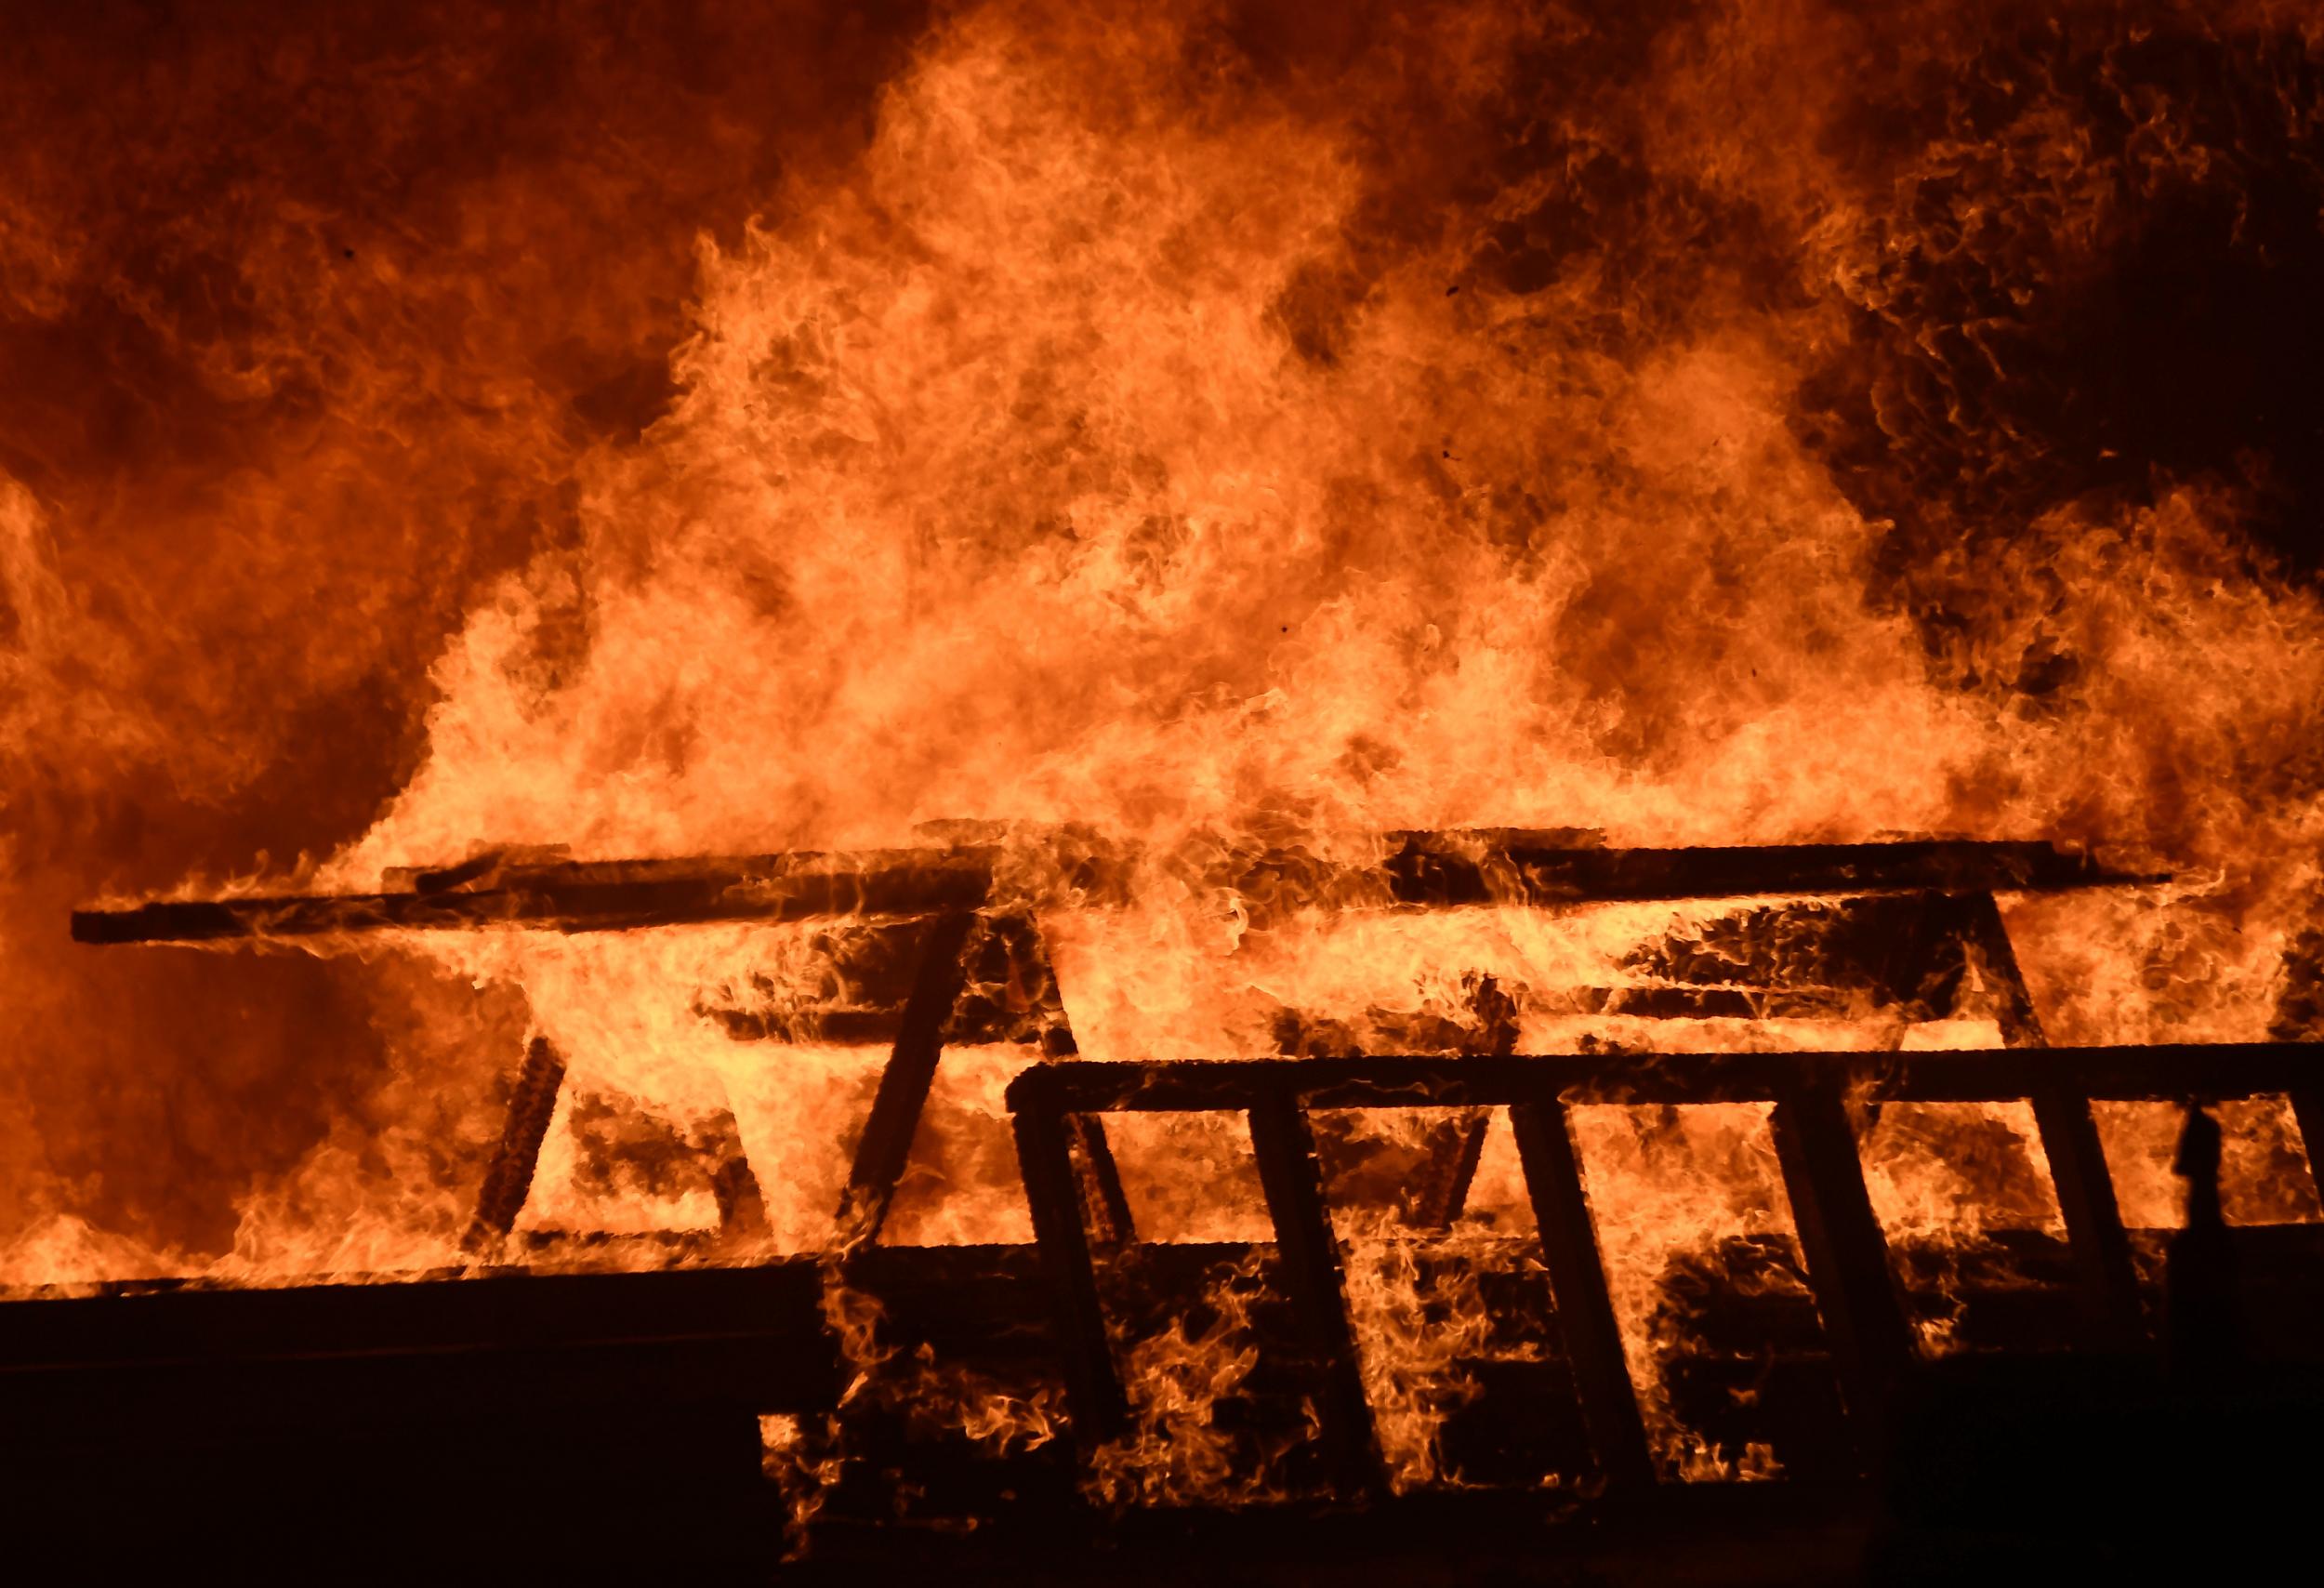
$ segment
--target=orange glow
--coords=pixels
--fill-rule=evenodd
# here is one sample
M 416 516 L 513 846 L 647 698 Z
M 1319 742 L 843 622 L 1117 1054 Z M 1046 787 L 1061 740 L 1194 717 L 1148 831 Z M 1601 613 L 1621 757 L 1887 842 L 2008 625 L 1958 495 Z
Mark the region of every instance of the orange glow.
M 867 19 L 786 6 L 658 34 L 604 6 L 561 41 L 521 20 L 293 27 L 266 50 L 188 35 L 179 66 L 139 89 L 68 31 L 27 55 L 0 204 L 0 1284 L 29 1290 L 179 1277 L 250 1285 L 374 1281 L 513 1264 L 650 1268 L 839 1252 L 850 1171 L 888 1052 L 814 1025 L 891 1008 L 831 967 L 851 920 L 371 933 L 223 951 L 73 946 L 67 912 L 93 902 L 384 890 L 491 850 L 595 860 L 991 843 L 997 902 L 1034 922 L 1063 1017 L 1010 964 L 992 996 L 1024 1030 L 946 1046 L 879 1244 L 933 1249 L 1032 1241 L 1003 1091 L 1064 1025 L 1086 1060 L 1485 1052 L 1499 1017 L 1517 1053 L 1995 1047 L 2005 1034 L 1999 969 L 1974 963 L 1944 1008 L 1834 979 L 1817 1007 L 1641 1012 L 1625 992 L 1764 990 L 1667 966 L 1731 941 L 1788 973 L 1819 954 L 1829 903 L 1784 897 L 1389 909 L 1245 858 L 1378 867 L 1387 832 L 1576 828 L 1615 848 L 2040 839 L 2166 881 L 1999 899 L 2042 1033 L 2061 1045 L 2282 1038 L 2324 865 L 2324 598 L 2280 502 L 2324 512 L 2267 429 L 2206 453 L 2192 423 L 2124 420 L 2091 391 L 2167 381 L 2096 361 L 2079 303 L 2146 314 L 2151 216 L 2247 199 L 2238 173 L 2314 130 L 2146 90 L 2135 138 L 2096 108 L 2107 28 L 2079 12 L 2044 41 L 2003 36 L 1978 7 L 1728 5 L 1654 24 L 1619 7 L 1080 7 L 1026 0 Z M 1223 1245 L 1189 1309 L 1116 1332 L 1135 1427 L 1089 1469 L 1107 1501 L 1261 1500 L 1297 1489 L 1297 1429 L 1224 1430 L 1218 1407 L 1250 1386 L 1269 1224 L 1248 1129 L 1232 1114 L 1149 1114 L 1105 1123 L 1142 1245 Z M 1776 1453 L 1692 1426 L 1665 1369 L 1694 1336 L 1689 1285 L 1800 1296 L 1798 1240 L 1761 1105 L 1578 1108 L 1575 1131 L 1657 1460 L 1672 1479 L 1776 1476 Z M 1540 1274 L 1506 1112 L 1488 1118 L 1461 1217 L 1424 1233 L 1356 1171 L 1334 1213 L 1379 1439 L 1398 1487 L 1461 1481 L 1446 1442 L 1479 1369 L 1549 1356 L 1492 1335 L 1485 1287 Z M 1860 1131 L 1873 1208 L 1894 1242 L 1928 1249 L 1921 1344 L 1962 1349 L 1968 1271 L 2065 1221 L 2027 1105 L 1894 1105 Z M 932 1408 L 991 1449 L 1065 1437 L 1063 1396 L 893 1350 L 834 1267 L 832 1315 L 868 1396 Z M 497 1247 L 462 1244 L 528 1038 L 569 1065 L 522 1213 Z M 2266 1098 L 2225 1109 L 2231 1221 L 2324 1218 L 2290 1109 Z M 2126 1224 L 2176 1224 L 2168 1109 L 2097 1110 Z M 2232 62 L 2320 45 L 2259 5 L 2155 17 Z M 766 1426 L 767 1467 L 812 1513 L 825 1456 L 794 1420 Z M 1334 1129 L 1390 1155 L 1446 1122 L 1419 1107 Z M 123 107 L 152 98 L 168 112 L 131 141 Z M 746 1164 L 764 1218 L 731 1205 Z

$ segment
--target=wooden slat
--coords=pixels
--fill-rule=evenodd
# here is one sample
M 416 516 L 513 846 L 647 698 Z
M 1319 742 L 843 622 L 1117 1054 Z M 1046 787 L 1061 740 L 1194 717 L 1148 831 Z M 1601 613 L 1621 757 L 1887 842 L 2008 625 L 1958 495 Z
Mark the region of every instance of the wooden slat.
M 1076 1178 L 1094 1237 L 1100 1244 L 1121 1247 L 1136 1240 L 1134 1220 L 1102 1121 L 1090 1115 L 1074 1115 L 1067 1119 L 1067 1128 L 1074 1154 Z
M 122 911 L 75 911 L 71 924 L 74 940 L 93 944 L 177 942 L 506 927 L 579 933 L 736 920 L 800 920 L 828 917 L 885 917 L 971 909 L 985 902 L 991 888 L 992 851 L 898 850 L 845 854 L 790 854 L 731 859 L 586 863 L 519 868 L 495 875 L 494 886 L 465 890 L 346 895 L 284 895 L 219 900 L 155 902 Z
M 709 1166 L 713 1197 L 719 1214 L 721 1238 L 745 1246 L 765 1239 L 771 1233 L 771 1224 L 764 1204 L 762 1192 L 741 1139 L 739 1125 L 731 1111 L 720 1109 L 703 1120 L 692 1137 L 692 1144 Z
M 2314 1083 L 2291 1089 L 2290 1098 L 2295 1122 L 2302 1137 L 2304 1153 L 2308 1160 L 2312 1182 L 2320 1198 L 2324 1198 L 2324 1065 Z
M 1861 1052 L 1857 1052 L 1659 1053 L 1650 1056 L 1564 1055 L 1133 1062 L 1084 1061 L 1028 1069 L 1010 1091 L 1039 1075 L 1068 1111 L 1238 1110 L 1261 1095 L 1295 1095 L 1317 1108 L 1505 1105 L 1553 1092 L 1571 1102 L 1675 1104 L 1775 1100 L 1786 1088 L 1803 1081 L 1865 1091 L 1875 1101 L 1955 1102 L 2020 1099 L 2052 1084 L 2093 1098 L 2172 1101 L 2195 1092 L 2220 1098 L 2300 1091 L 2324 1077 L 2324 1042 Z
M 1550 1275 L 1557 1318 L 1596 1458 L 1611 1489 L 1636 1491 L 1653 1488 L 1657 1476 L 1628 1364 L 1566 1109 L 1556 1101 L 1518 1105 L 1511 1110 L 1515 1138 Z
M 71 926 L 75 940 L 99 945 L 506 927 L 572 933 L 750 919 L 794 920 L 837 916 L 873 918 L 976 908 L 989 900 L 997 847 L 940 848 L 450 867 L 429 875 L 431 887 L 359 895 L 285 895 L 150 903 L 125 909 L 75 911 Z M 1850 895 L 1929 890 L 1952 893 L 2081 888 L 2156 880 L 2115 871 L 2044 843 L 1926 840 L 1872 844 L 1607 850 L 1583 833 L 1499 830 L 1383 834 L 1376 864 L 1347 864 L 1293 852 L 1228 852 L 1209 880 L 1261 904 L 1355 907 L 1443 907 L 1495 902 L 1544 904 L 1776 895 Z M 1127 855 L 1099 863 L 1061 844 L 1054 858 L 1075 891 L 1086 899 L 1116 899 Z
M 2089 858 L 2040 841 L 1915 840 L 1858 844 L 1618 849 L 1604 847 L 1587 833 L 1507 829 L 1382 834 L 1380 861 L 1356 865 L 1296 850 L 1225 854 L 1210 874 L 1213 881 L 1243 894 L 1261 913 L 1304 904 L 1352 908 L 1753 897 L 1847 896 L 1931 891 L 1943 893 L 2046 891 L 2158 880 L 2154 876 L 2111 871 Z
M 536 1165 L 566 1070 L 564 1059 L 547 1037 L 535 1037 L 528 1043 L 525 1057 L 512 1089 L 502 1136 L 482 1182 L 475 1212 L 462 1241 L 463 1250 L 474 1255 L 489 1256 L 509 1234 L 528 1198 Z
M 2085 1340 L 2094 1347 L 2118 1350 L 2134 1347 L 2144 1335 L 2140 1291 L 2131 1248 L 2088 1098 L 2070 1088 L 2040 1084 L 2031 1092 L 2030 1102 L 2066 1227 L 2076 1270 L 2076 1301 Z M 1953 901 L 1952 920 L 1964 951 L 1982 972 L 2005 1043 L 2011 1048 L 2041 1048 L 2046 1039 L 1996 899 L 1987 893 Z
M 1114 1363 L 1063 1116 L 1050 1099 L 1028 1088 L 1012 1095 L 1012 1127 L 1037 1244 L 1054 1310 L 1055 1325 L 1076 1438 L 1085 1454 L 1118 1436 L 1128 1425 L 1128 1407 Z
M 1261 1100 L 1247 1111 L 1254 1151 L 1274 1232 L 1279 1267 L 1310 1363 L 1319 1374 L 1320 1434 L 1338 1491 L 1345 1498 L 1385 1491 L 1385 1476 L 1346 1305 L 1344 1276 L 1324 1195 L 1313 1129 L 1295 1098 L 1277 1096 Z
M 1491 1121 L 1490 1110 L 1472 1109 L 1430 1130 L 1427 1154 L 1416 1174 L 1406 1224 L 1413 1229 L 1447 1233 L 1463 1211 L 1480 1162 Z
M 1975 957 L 1996 1005 L 1995 1013 L 2006 1047 L 2020 1048 L 2046 1046 L 2046 1038 L 1996 899 L 1989 893 L 1955 901 L 1954 919 L 1961 944 Z
M 940 918 L 929 929 L 918 973 L 855 1154 L 838 1217 L 844 1244 L 864 1244 L 877 1238 L 905 1164 L 943 1048 L 943 1029 L 962 984 L 961 950 L 975 917 L 964 911 Z
M 1888 1259 L 1884 1237 L 1871 1206 L 1852 1127 L 1840 1091 L 1828 1085 L 1791 1087 L 1775 1105 L 1771 1126 L 1811 1285 L 1834 1353 L 1860 1457 L 1871 1459 L 1880 1447 L 1891 1396 L 1914 1351 L 1910 1328 Z
M 2077 1304 L 2087 1340 L 2102 1348 L 2119 1349 L 2134 1345 L 2144 1334 L 2140 1294 L 2134 1262 L 2088 1099 L 2077 1092 L 2043 1087 L 2031 1093 L 2033 1114 L 2066 1225 L 2075 1266 Z

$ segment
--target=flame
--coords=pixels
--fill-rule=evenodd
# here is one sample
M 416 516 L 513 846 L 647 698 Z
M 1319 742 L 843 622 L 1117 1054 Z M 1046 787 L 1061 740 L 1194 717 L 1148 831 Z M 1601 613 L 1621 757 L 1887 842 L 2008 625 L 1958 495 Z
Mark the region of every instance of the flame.
M 1010 888 L 1033 901 L 1081 1054 L 1123 1060 L 1275 1055 L 1289 1026 L 1353 1048 L 1469 1019 L 1489 977 L 1528 1052 L 1989 1044 L 1990 1009 L 1922 1021 L 1866 996 L 1823 1017 L 1648 1019 L 1573 994 L 1641 985 L 1638 952 L 1791 900 L 1395 914 L 1220 882 L 1230 852 L 1374 861 L 1380 832 L 1535 824 L 1645 845 L 1782 843 L 1949 833 L 2091 845 L 2172 882 L 2000 903 L 2044 1030 L 2072 1043 L 2257 1039 L 2288 1027 L 2324 870 L 2324 607 L 2300 533 L 2323 502 L 2279 361 L 2310 350 L 2317 108 L 2284 86 L 2318 36 L 2269 7 L 2070 8 L 2044 33 L 1965 7 L 1708 6 L 1681 16 L 1493 4 L 1282 19 L 1235 5 L 1094 10 L 1025 0 L 884 20 L 716 15 L 649 42 L 614 7 L 460 33 L 289 27 L 271 55 L 191 33 L 142 140 L 95 43 L 59 22 L 10 73 L 21 159 L 0 180 L 0 351 L 26 373 L 0 405 L 0 970 L 18 1026 L 0 1079 L 0 1281 L 86 1287 L 178 1275 L 254 1285 L 456 1269 L 517 1053 L 546 1036 L 571 1065 L 510 1259 L 646 1264 L 828 1252 L 882 1052 L 833 1042 L 740 1043 L 706 1013 L 702 989 L 751 985 L 805 1008 L 813 934 L 787 924 L 382 936 L 309 957 L 92 954 L 63 944 L 64 911 L 89 897 L 281 887 L 357 891 L 493 846 L 560 846 L 580 859 L 913 844 L 945 819 L 997 823 Z M 1626 1340 L 1665 1467 L 1683 1476 L 1767 1476 L 1779 1456 L 1690 1428 L 1667 1382 L 1687 1266 L 1748 1251 L 1777 1290 L 1793 1234 L 1761 1116 L 1723 1107 L 1580 1110 L 1577 1123 Z M 1530 1223 L 1499 1119 L 1460 1225 L 1425 1240 L 1340 1209 L 1365 1374 L 1398 1483 L 1450 1481 L 1440 1437 L 1486 1334 L 1477 1277 Z M 1111 1499 L 1278 1493 L 1288 1444 L 1251 1458 L 1213 1414 L 1256 1373 L 1254 1252 L 1171 1323 L 1116 1342 L 1140 1431 L 1094 1468 Z M 1864 1142 L 1874 1205 L 1892 1235 L 1947 1252 L 1923 1341 L 1956 1343 L 1961 1254 L 2003 1232 L 2063 1227 L 2025 1107 L 1891 1108 Z M 882 1239 L 895 1246 L 1023 1242 L 1030 1231 L 1000 1095 L 1031 1050 L 960 1043 L 946 1052 Z M 1247 1131 L 1230 1116 L 1121 1116 L 1105 1122 L 1144 1243 L 1255 1242 L 1268 1232 Z M 2251 1223 L 2320 1216 L 2282 1105 L 2229 1107 L 2228 1215 Z M 989 1444 L 1052 1438 L 1056 1404 L 926 1361 L 904 1381 Z M 2127 1221 L 2175 1223 L 2160 1114 L 2099 1111 Z M 703 1143 L 730 1140 L 754 1173 L 765 1224 L 727 1231 Z M 1052 839 L 1068 830 L 1118 862 L 1113 896 L 1082 897 Z M 768 1460 L 794 1477 L 823 1462 L 782 1425 Z M 860 1318 L 841 1329 L 866 1376 L 887 1363 Z

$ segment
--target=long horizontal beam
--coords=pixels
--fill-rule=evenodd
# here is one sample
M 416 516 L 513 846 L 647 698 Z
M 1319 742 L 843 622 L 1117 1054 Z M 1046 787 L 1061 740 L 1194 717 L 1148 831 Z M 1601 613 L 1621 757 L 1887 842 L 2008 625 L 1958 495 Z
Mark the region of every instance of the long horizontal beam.
M 2324 1042 L 1925 1051 L 1446 1057 L 1074 1063 L 1035 1066 L 1022 1073 L 1007 1092 L 1010 1109 L 1060 1112 L 1242 1110 L 1261 1100 L 1290 1098 L 1308 1107 L 1487 1106 L 1542 1102 L 1672 1105 L 1777 1100 L 1805 1088 L 1859 1089 L 1881 1101 L 1956 1102 L 2023 1099 L 2039 1088 L 2100 1099 L 2169 1101 L 2302 1092 L 2324 1082 Z
M 93 944 L 154 943 L 508 927 L 574 933 L 747 920 L 787 921 L 837 917 L 878 918 L 979 907 L 992 891 L 992 851 L 894 850 L 849 854 L 789 854 L 746 858 L 570 864 L 511 868 L 494 876 L 491 886 L 347 895 L 286 895 L 151 903 L 123 910 L 75 911 L 71 920 L 74 940 Z
M 1919 840 L 1872 843 L 1613 849 L 1558 834 L 1496 829 L 1475 832 L 1389 834 L 1397 846 L 1377 867 L 1336 867 L 1292 852 L 1255 856 L 1237 880 L 1248 891 L 1273 881 L 1334 903 L 1423 906 L 1637 902 L 1758 896 L 1840 896 L 1922 892 L 1980 893 L 2056 890 L 2164 880 L 2155 876 L 2116 872 L 2046 842 Z
M 152 902 L 126 909 L 74 911 L 73 937 L 89 944 L 156 943 L 510 927 L 573 933 L 744 920 L 880 919 L 977 908 L 992 898 L 1000 848 L 985 846 L 500 866 L 476 864 L 416 876 L 409 891 Z M 1384 834 L 1380 860 L 1358 866 L 1289 851 L 1234 852 L 1208 874 L 1214 884 L 1280 902 L 1346 908 L 1446 907 L 1493 903 L 1524 905 L 1921 892 L 1968 893 L 2046 891 L 2158 880 L 2114 871 L 2045 843 L 1918 840 L 1889 843 L 1668 849 L 1597 847 L 1585 834 L 1496 830 Z M 1069 871 L 1067 884 L 1083 897 L 1108 898 L 1127 862 L 1082 860 Z

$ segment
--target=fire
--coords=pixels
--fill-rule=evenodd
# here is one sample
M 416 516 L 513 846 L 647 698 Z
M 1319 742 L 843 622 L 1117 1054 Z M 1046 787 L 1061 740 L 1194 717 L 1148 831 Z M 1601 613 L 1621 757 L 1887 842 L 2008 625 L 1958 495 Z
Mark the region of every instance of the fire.
M 1942 1009 L 1835 978 L 1812 1010 L 1683 964 L 1819 965 L 1831 910 L 1802 896 L 1383 908 L 1353 883 L 1404 833 L 1554 827 L 1613 848 L 2040 838 L 2162 881 L 1999 899 L 2041 1032 L 2061 1044 L 2285 1037 L 2324 869 L 2324 609 L 2300 536 L 2320 507 L 2289 418 L 2188 416 L 2164 375 L 2234 325 L 2166 294 L 2168 218 L 2221 215 L 2217 252 L 2265 304 L 2324 241 L 2278 234 L 2317 111 L 2269 87 L 2316 41 L 2255 6 L 2213 20 L 2159 6 L 2131 48 L 2083 13 L 2020 37 L 1972 7 L 1708 7 L 1679 20 L 1494 4 L 1320 20 L 1211 5 L 1118 12 L 1026 2 L 876 23 L 732 22 L 638 53 L 607 11 L 530 110 L 508 109 L 526 30 L 363 46 L 297 30 L 255 75 L 250 126 L 191 67 L 152 150 L 61 110 L 0 186 L 0 341 L 38 388 L 43 348 L 71 346 L 54 387 L 0 408 L 0 977 L 21 1025 L 1 1073 L 0 1279 L 25 1289 L 185 1277 L 245 1285 L 388 1277 L 514 1264 L 647 1267 L 830 1255 L 862 1243 L 849 1179 L 887 1055 L 831 1032 L 887 1008 L 836 969 L 859 921 L 728 920 L 584 933 L 505 929 L 315 938 L 318 958 L 84 951 L 63 943 L 67 909 L 100 896 L 382 893 L 486 852 L 576 860 L 989 846 L 995 900 L 1043 944 L 1045 991 L 1012 947 L 984 990 L 1023 1030 L 946 1044 L 878 1245 L 1008 1246 L 1033 1237 L 1003 1092 L 1066 1028 L 1081 1059 L 1991 1047 L 2007 1036 L 2001 968 L 1973 962 Z M 1705 1429 L 1676 1376 L 1713 1277 L 1782 1307 L 1808 1295 L 1763 1105 L 1581 1107 L 1575 1127 L 1631 1371 L 1668 1476 L 1768 1476 L 1785 1464 L 1766 1445 Z M 1219 1409 L 1252 1388 L 1271 1229 L 1248 1129 L 1231 1113 L 1110 1118 L 1105 1123 L 1139 1244 L 1248 1248 L 1201 1268 L 1198 1304 L 1116 1329 L 1135 1428 L 1091 1469 L 1110 1500 L 1263 1499 L 1298 1490 L 1303 1423 L 1228 1432 Z M 1419 1107 L 1341 1126 L 1328 1151 L 1476 1131 L 1464 1205 L 1427 1231 L 1353 1169 L 1334 1211 L 1379 1445 L 1399 1487 L 1463 1482 L 1458 1424 L 1482 1374 L 1541 1368 L 1542 1342 L 1497 1336 L 1486 1293 L 1541 1278 L 1506 1111 L 1452 1122 Z M 2029 1105 L 1891 1105 L 1859 1131 L 1875 1213 L 1927 1252 L 1921 1343 L 1965 1350 L 1964 1274 L 2067 1227 Z M 1058 1396 L 889 1349 L 863 1296 L 839 1330 L 872 1395 L 933 1407 L 994 1449 L 1060 1438 Z M 464 1239 L 528 1041 L 567 1065 L 522 1214 L 485 1251 Z M 2263 1098 L 2225 1111 L 2231 1221 L 2323 1217 L 2289 1110 Z M 2167 1113 L 2125 1104 L 2096 1117 L 2127 1223 L 2173 1225 Z M 330 139 L 345 190 L 276 149 L 262 110 L 354 83 Z M 838 1466 L 793 1421 L 768 1423 L 769 1469 L 810 1497 Z M 229 166 L 182 213 L 147 214 L 224 131 Z M 75 435 L 53 417 L 96 391 L 117 436 Z M 462 106 L 506 160 L 465 164 Z M 1624 1001 L 1642 988 L 1700 999 L 1679 1018 Z M 2165 46 L 2219 68 L 2188 87 Z

